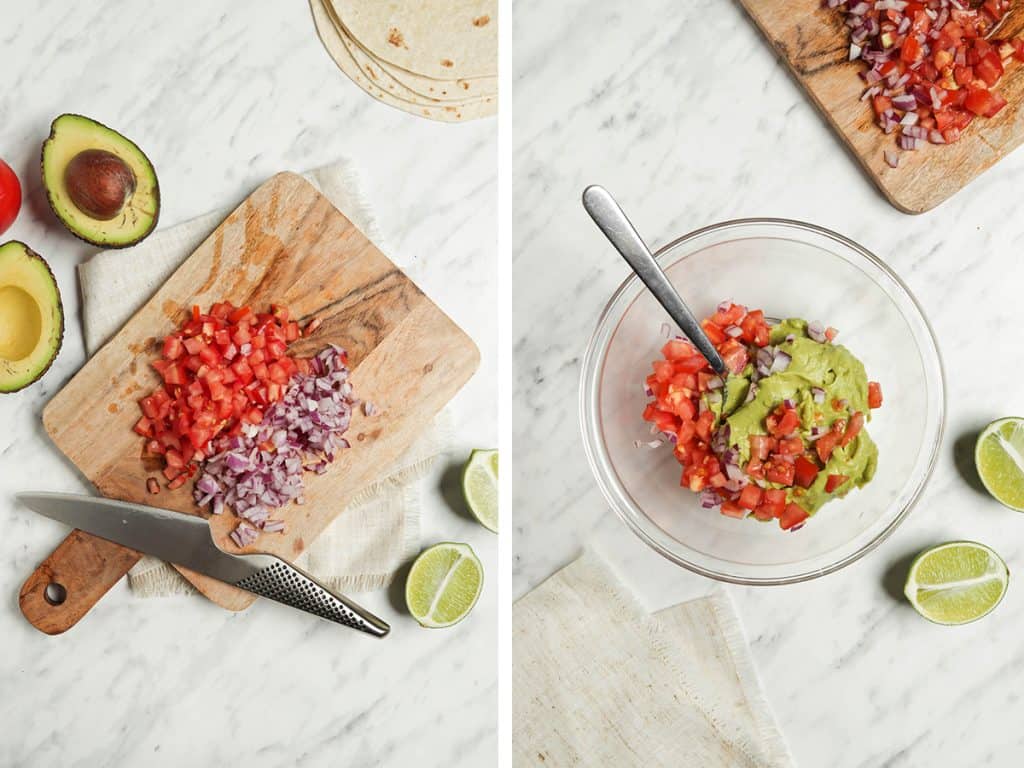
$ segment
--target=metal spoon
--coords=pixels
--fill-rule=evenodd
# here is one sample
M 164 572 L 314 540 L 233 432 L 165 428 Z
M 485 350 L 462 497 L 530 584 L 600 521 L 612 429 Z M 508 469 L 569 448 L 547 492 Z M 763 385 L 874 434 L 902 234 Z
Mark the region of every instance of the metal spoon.
M 607 238 L 687 337 L 707 359 L 713 369 L 726 381 L 729 373 L 723 360 L 695 317 L 673 286 L 625 214 L 607 190 L 597 184 L 585 188 L 582 197 L 583 206 Z

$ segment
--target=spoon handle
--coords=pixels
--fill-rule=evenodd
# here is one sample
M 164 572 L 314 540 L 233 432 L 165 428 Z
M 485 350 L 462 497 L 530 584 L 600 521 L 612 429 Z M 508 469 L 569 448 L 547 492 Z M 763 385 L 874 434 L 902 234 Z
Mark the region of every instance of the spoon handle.
M 663 307 L 672 319 L 705 357 L 716 372 L 720 374 L 728 373 L 723 360 L 693 314 L 673 286 L 625 214 L 607 190 L 600 186 L 592 185 L 584 190 L 582 199 L 584 207 L 598 227 Z

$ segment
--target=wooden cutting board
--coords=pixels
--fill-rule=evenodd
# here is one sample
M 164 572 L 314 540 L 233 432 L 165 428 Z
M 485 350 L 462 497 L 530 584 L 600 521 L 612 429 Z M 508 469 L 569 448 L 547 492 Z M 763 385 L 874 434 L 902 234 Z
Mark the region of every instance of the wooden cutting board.
M 179 325 L 194 303 L 205 309 L 221 299 L 262 309 L 272 303 L 286 304 L 303 325 L 315 317 L 323 320 L 318 332 L 290 347 L 297 355 L 310 355 L 332 342 L 348 350 L 355 396 L 373 402 L 381 411 L 368 418 L 358 408 L 347 435 L 351 443 L 324 475 L 305 474 L 306 504 L 286 507 L 287 534 L 263 534 L 249 551 L 262 550 L 293 560 L 344 508 L 350 496 L 377 478 L 377 472 L 400 454 L 473 374 L 480 359 L 474 342 L 317 190 L 299 176 L 283 172 L 262 185 L 196 250 L 112 340 L 100 350 L 47 406 L 42 417 L 50 437 L 104 496 L 158 506 L 188 514 L 200 514 L 191 497 L 191 482 L 173 493 L 164 486 L 156 497 L 146 491 L 146 478 L 159 476 L 159 468 L 141 461 L 142 439 L 131 430 L 140 413 L 137 400 L 159 384 L 149 362 L 159 356 L 160 340 Z M 20 607 L 31 623 L 49 634 L 60 633 L 76 623 L 139 558 L 139 554 L 76 530 L 41 564 L 21 589 Z M 254 602 L 254 595 L 184 569 L 179 569 L 202 593 L 226 609 L 241 610 Z M 227 537 L 238 521 L 232 514 L 209 517 L 216 544 L 228 551 L 239 551 Z M 46 596 L 48 584 L 62 585 L 67 598 L 56 606 Z
M 915 151 L 899 151 L 899 167 L 893 170 L 884 162 L 884 150 L 896 148 L 894 134 L 886 136 L 876 124 L 870 103 L 859 100 L 866 86 L 858 73 L 866 66 L 861 62 L 848 62 L 849 38 L 842 12 L 821 7 L 820 0 L 741 0 L 742 4 L 874 182 L 894 206 L 907 213 L 922 213 L 944 201 L 1024 142 L 1024 111 L 1019 108 L 1024 98 L 1024 64 L 1011 64 L 997 89 L 1009 103 L 994 119 L 977 118 L 957 143 L 950 145 L 930 145 Z M 1024 3 L 1017 3 L 996 31 L 997 37 L 1015 37 L 1024 30 Z

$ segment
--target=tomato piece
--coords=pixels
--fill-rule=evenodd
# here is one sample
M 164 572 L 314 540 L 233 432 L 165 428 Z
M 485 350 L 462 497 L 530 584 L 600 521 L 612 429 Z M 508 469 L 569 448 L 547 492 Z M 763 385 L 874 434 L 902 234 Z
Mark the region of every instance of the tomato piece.
M 661 352 L 665 359 L 671 362 L 674 362 L 686 359 L 698 354 L 697 350 L 689 342 L 679 339 L 671 339 L 662 348 Z
M 776 441 L 768 435 L 749 435 L 750 455 L 763 461 L 768 458 L 769 454 L 775 447 Z
M 755 510 L 760 505 L 763 493 L 757 485 L 749 484 L 742 489 L 737 503 L 739 506 L 751 511 Z
M 844 447 L 850 443 L 857 435 L 861 430 L 865 421 L 865 417 L 863 413 L 858 411 L 851 416 L 849 423 L 840 441 L 840 445 Z
M 723 343 L 729 338 L 722 329 L 708 320 L 702 322 L 702 327 L 711 342 L 717 347 L 718 345 Z
M 1005 99 L 998 94 L 985 89 L 970 89 L 964 103 L 965 108 L 977 115 L 991 117 L 998 113 L 1007 103 Z
M 802 455 L 797 457 L 794 463 L 794 483 L 804 488 L 810 488 L 816 479 L 820 471 L 817 465 Z
M 915 36 L 911 35 L 905 39 L 902 47 L 900 57 L 903 62 L 907 64 L 914 64 L 923 57 L 923 49 L 920 43 Z
M 746 308 L 741 305 L 731 304 L 726 310 L 718 309 L 709 319 L 711 323 L 718 326 L 723 329 L 729 326 L 738 324 L 746 313 Z
M 794 463 L 773 456 L 769 461 L 765 463 L 765 477 L 770 482 L 779 484 L 785 486 L 792 486 L 794 481 L 795 473 L 795 467 Z
M 770 434 L 775 438 L 780 439 L 788 437 L 794 433 L 800 427 L 800 419 L 795 409 L 787 408 L 784 406 L 780 406 L 766 419 L 766 425 Z
M 830 458 L 841 437 L 842 436 L 831 431 L 818 439 L 815 443 L 815 448 L 821 463 L 826 464 Z
M 883 396 L 880 383 L 872 381 L 868 383 L 868 406 L 872 409 L 876 409 L 882 406 L 883 402 Z
M 808 513 L 801 507 L 795 503 L 791 503 L 786 506 L 779 519 L 782 530 L 789 530 L 802 523 L 809 517 Z
M 735 374 L 740 374 L 749 362 L 749 355 L 746 348 L 737 340 L 731 338 L 719 346 L 718 350 L 728 370 Z
M 148 417 L 144 415 L 136 423 L 133 429 L 138 434 L 145 437 L 153 437 L 153 426 L 152 421 Z
M 791 438 L 780 440 L 778 444 L 778 453 L 782 455 L 798 456 L 804 452 L 804 444 L 802 439 L 798 436 Z
M 830 474 L 827 478 L 825 488 L 826 493 L 833 493 L 838 488 L 850 480 L 849 476 L 838 474 Z
M 711 435 L 711 430 L 714 420 L 714 414 L 710 411 L 704 411 L 698 418 L 695 424 L 696 433 L 705 442 L 710 441 Z
M 737 503 L 730 501 L 724 501 L 720 508 L 721 514 L 732 517 L 739 518 L 745 518 L 749 511 Z
M 981 59 L 974 67 L 975 74 L 990 88 L 994 87 L 1004 72 L 1003 66 L 999 55 L 995 51 L 991 51 L 985 55 Z

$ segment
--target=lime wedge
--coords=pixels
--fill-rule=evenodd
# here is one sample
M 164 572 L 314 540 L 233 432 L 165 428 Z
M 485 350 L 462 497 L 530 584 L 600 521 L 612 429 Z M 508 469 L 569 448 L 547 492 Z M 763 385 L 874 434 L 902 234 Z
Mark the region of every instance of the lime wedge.
M 465 501 L 469 509 L 483 526 L 496 533 L 498 532 L 498 450 L 475 449 L 471 454 L 463 469 L 462 480 L 462 488 Z
M 943 544 L 925 551 L 916 558 L 911 566 L 904 591 L 911 604 L 922 616 L 936 623 L 948 625 L 964 624 L 979 619 L 993 610 L 1003 597 L 1008 586 L 1009 572 L 1003 560 L 989 547 L 974 542 L 959 541 Z
M 1008 417 L 993 422 L 984 429 L 977 440 L 975 451 L 976 468 L 985 487 L 993 497 L 1006 506 L 1017 511 L 1024 511 L 1024 418 Z
M 483 570 L 479 560 L 469 545 L 461 543 L 444 542 L 433 546 L 421 553 L 412 566 L 406 584 L 406 602 L 410 612 L 422 626 L 433 628 L 447 627 L 458 623 L 472 610 L 481 592 L 483 581 Z

